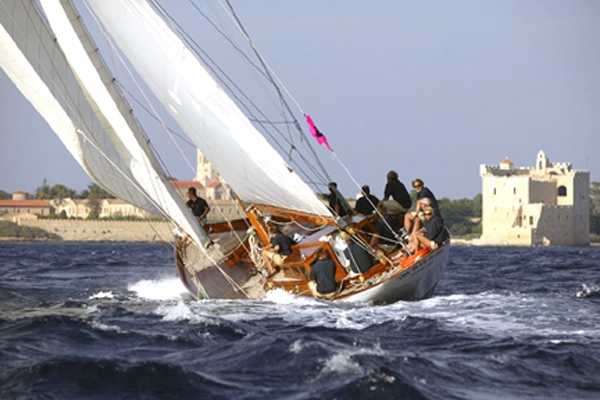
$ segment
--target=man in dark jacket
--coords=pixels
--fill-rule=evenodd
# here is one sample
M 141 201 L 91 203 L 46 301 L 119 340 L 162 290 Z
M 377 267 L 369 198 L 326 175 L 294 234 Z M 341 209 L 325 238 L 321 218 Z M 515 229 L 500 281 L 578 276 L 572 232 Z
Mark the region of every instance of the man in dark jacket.
M 370 188 L 368 185 L 364 185 L 361 189 L 363 194 L 357 201 L 355 205 L 355 210 L 356 212 L 366 216 L 372 214 L 379 203 L 379 199 L 370 192 Z
M 384 198 L 378 203 L 385 205 L 388 213 L 394 216 L 404 215 L 409 210 L 412 205 L 412 201 L 408 192 L 403 183 L 398 180 L 398 175 L 396 171 L 390 171 L 387 175 L 387 183 L 384 192 Z
M 317 298 L 330 299 L 334 296 L 336 291 L 335 272 L 335 263 L 330 259 L 328 251 L 322 248 L 317 251 L 317 261 L 311 266 L 310 280 L 308 285 L 312 295 Z
M 186 204 L 192 211 L 192 212 L 196 217 L 203 227 L 206 223 L 206 215 L 210 212 L 210 208 L 206 200 L 198 196 L 195 188 L 191 186 L 188 190 L 188 196 L 189 200 Z

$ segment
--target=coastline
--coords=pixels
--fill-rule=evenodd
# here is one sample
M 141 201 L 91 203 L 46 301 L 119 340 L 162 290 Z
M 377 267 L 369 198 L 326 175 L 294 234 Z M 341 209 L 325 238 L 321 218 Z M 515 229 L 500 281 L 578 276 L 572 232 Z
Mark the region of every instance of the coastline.
M 46 242 L 152 242 L 160 243 L 165 242 L 172 242 L 174 225 L 170 222 L 158 221 L 109 221 L 95 220 L 89 221 L 83 220 L 53 220 L 19 219 L 13 222 L 20 226 L 24 226 L 41 229 L 51 234 L 57 235 L 59 239 L 43 238 L 32 239 L 16 237 L 0 237 L 0 241 L 5 242 L 41 241 Z
M 141 242 L 172 243 L 174 225 L 170 222 L 164 221 L 154 221 L 142 220 L 138 221 L 72 220 L 41 220 L 24 218 L 11 221 L 20 226 L 25 226 L 39 228 L 49 233 L 57 235 L 59 239 L 42 238 L 0 237 L 0 242 L 129 242 L 134 243 Z M 513 247 L 517 245 L 505 243 L 482 243 L 479 238 L 468 238 L 452 237 L 452 246 L 500 246 Z M 600 247 L 600 242 L 590 242 L 589 246 Z M 532 246 L 516 246 L 520 247 L 534 247 Z M 551 245 L 550 247 L 560 247 Z

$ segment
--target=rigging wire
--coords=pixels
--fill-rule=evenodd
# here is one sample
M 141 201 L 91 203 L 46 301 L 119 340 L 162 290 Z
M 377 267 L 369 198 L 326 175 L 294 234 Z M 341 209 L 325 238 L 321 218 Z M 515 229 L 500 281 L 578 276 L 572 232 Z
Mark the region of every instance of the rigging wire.
M 293 119 L 294 125 L 307 144 L 315 159 L 324 173 L 327 179 L 327 183 L 331 181 L 326 169 L 320 160 L 314 148 L 309 141 L 306 135 L 292 112 L 279 87 L 273 78 L 273 75 L 275 77 L 288 96 L 296 105 L 302 114 L 305 115 L 305 114 L 299 104 L 287 89 L 279 78 L 266 62 L 252 41 L 248 33 L 237 16 L 229 0 L 225 0 L 231 13 L 230 15 L 242 33 L 246 38 L 250 46 L 263 67 L 265 73 L 275 89 L 276 90 L 283 105 Z M 219 1 L 226 12 L 227 12 L 221 0 Z
M 254 116 L 255 113 L 252 108 L 257 111 L 268 122 L 268 118 L 261 110 L 213 59 L 202 49 L 194 38 L 159 4 L 154 0 L 152 0 L 155 8 L 171 26 L 173 31 L 177 33 L 182 41 L 185 42 L 198 58 L 203 61 L 204 66 L 212 72 L 212 76 L 220 77 L 219 81 L 222 86 L 227 89 L 230 95 L 243 107 L 247 114 Z M 309 169 L 313 175 L 323 182 L 329 182 L 330 180 L 325 169 L 321 166 L 321 171 L 318 171 L 315 167 L 302 153 L 298 151 L 291 137 L 286 137 L 270 122 L 265 123 L 259 123 L 265 132 L 272 140 L 275 145 L 283 152 L 288 155 L 288 159 L 295 165 L 300 173 L 307 178 L 311 178 L 311 174 L 307 173 L 305 168 Z M 227 37 L 223 31 L 218 29 L 210 19 L 197 6 L 192 3 L 197 11 L 214 26 L 218 33 L 225 37 L 236 51 L 242 55 L 248 63 L 254 67 L 253 71 L 257 70 L 263 74 L 259 67 L 252 63 L 242 51 L 232 40 Z M 267 127 L 267 125 L 272 127 L 284 140 L 289 145 L 289 149 L 284 147 Z M 295 161 L 296 160 L 290 156 L 293 151 L 303 161 L 304 166 Z M 320 165 L 320 160 L 315 156 L 316 162 Z M 260 84 L 263 81 L 257 80 Z M 287 125 L 293 122 L 288 121 Z M 249 107 L 246 102 L 253 107 Z M 302 140 L 306 143 L 310 142 Z

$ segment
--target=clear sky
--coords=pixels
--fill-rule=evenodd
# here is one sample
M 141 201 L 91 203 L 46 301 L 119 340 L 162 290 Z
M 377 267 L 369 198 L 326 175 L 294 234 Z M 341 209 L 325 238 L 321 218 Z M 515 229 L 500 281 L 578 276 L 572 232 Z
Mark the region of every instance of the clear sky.
M 269 0 L 231 1 L 260 51 L 305 112 L 309 113 L 358 183 L 370 185 L 375 195 L 381 196 L 387 171 L 394 168 L 408 187 L 412 179 L 420 176 L 439 198 L 470 198 L 481 192 L 480 164 L 497 164 L 507 156 L 518 166 L 533 166 L 538 150 L 544 150 L 552 162 L 571 162 L 574 168 L 591 170 L 591 180 L 600 180 L 600 0 L 510 0 L 470 1 L 334 0 L 275 1 Z M 51 130 L 4 74 L 0 71 L 0 189 L 9 192 L 24 190 L 32 193 L 46 179 L 50 185 L 61 183 L 80 192 L 91 182 Z M 318 152 L 331 168 L 330 173 L 347 197 L 358 191 L 345 172 L 331 161 L 331 155 L 321 146 Z M 170 169 L 171 176 L 184 180 L 193 178 L 193 173 L 182 161 Z

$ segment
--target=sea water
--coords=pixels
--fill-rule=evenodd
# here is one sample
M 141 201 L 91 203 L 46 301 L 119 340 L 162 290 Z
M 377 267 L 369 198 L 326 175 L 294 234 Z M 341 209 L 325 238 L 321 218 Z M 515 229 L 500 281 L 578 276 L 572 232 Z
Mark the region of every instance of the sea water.
M 192 301 L 177 277 L 168 244 L 0 243 L 0 399 L 493 399 L 600 399 L 600 247 L 578 248 L 453 247 L 444 274 L 432 299 L 381 306 L 326 302 L 274 290 L 263 301 Z

